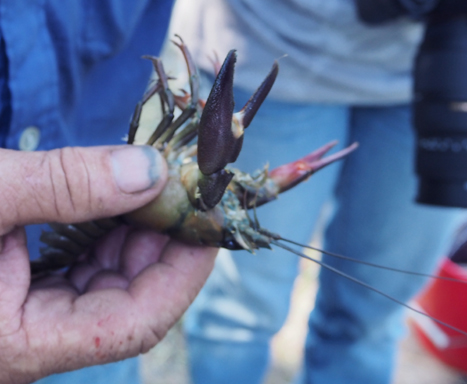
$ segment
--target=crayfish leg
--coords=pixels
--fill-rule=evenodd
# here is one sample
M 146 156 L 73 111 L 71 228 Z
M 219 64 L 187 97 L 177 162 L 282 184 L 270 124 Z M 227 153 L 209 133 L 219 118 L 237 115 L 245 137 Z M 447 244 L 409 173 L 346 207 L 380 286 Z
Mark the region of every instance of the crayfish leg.
M 156 72 L 159 77 L 158 81 L 161 85 L 159 92 L 161 100 L 161 104 L 164 112 L 164 116 L 147 142 L 148 145 L 153 145 L 167 129 L 170 125 L 174 117 L 175 102 L 173 94 L 169 87 L 168 82 L 168 78 L 163 67 L 162 61 L 158 58 L 151 56 L 144 56 L 142 57 L 152 61 L 154 68 Z M 165 109 L 167 105 L 167 113 Z

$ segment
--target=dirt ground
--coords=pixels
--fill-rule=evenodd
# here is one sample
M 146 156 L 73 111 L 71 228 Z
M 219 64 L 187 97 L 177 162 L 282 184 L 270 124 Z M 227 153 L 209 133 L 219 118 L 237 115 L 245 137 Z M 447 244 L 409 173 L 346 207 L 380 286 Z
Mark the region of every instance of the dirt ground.
M 317 267 L 306 263 L 296 282 L 292 300 L 292 308 L 288 319 L 281 331 L 277 334 L 272 343 L 273 355 L 273 365 L 265 384 L 285 384 L 291 382 L 299 367 L 302 353 L 308 314 L 313 304 L 309 297 L 314 297 L 316 290 Z M 467 379 L 463 378 L 461 374 L 444 365 L 426 352 L 420 345 L 414 336 L 409 334 L 400 346 L 401 351 L 396 373 L 394 384 L 467 384 Z M 183 337 L 181 333 L 181 324 L 177 324 L 160 344 L 143 357 L 143 376 L 145 384 L 189 384 L 186 366 L 186 356 Z

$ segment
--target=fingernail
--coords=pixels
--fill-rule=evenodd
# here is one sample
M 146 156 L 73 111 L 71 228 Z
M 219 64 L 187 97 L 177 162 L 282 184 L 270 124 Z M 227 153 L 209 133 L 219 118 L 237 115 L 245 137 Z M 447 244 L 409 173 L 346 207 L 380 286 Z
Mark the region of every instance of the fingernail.
M 111 163 L 115 180 L 120 190 L 126 193 L 135 193 L 144 191 L 154 186 L 160 178 L 160 174 L 162 169 L 163 161 L 161 154 L 155 148 L 148 146 L 128 146 L 121 149 L 116 150 L 111 153 Z

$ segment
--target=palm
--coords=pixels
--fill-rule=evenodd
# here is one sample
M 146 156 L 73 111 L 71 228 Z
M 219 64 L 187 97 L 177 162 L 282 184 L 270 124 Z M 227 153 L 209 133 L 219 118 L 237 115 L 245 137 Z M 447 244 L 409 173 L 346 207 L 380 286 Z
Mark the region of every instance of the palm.
M 141 230 L 136 231 L 121 227 L 109 234 L 85 257 L 65 275 L 53 275 L 34 280 L 30 286 L 28 254 L 26 250 L 24 232 L 19 228 L 5 236 L 0 262 L 0 349 L 3 361 L 23 374 L 25 383 L 38 378 L 37 367 L 31 367 L 31 361 L 40 365 L 40 376 L 75 369 L 88 365 L 104 363 L 143 353 L 160 341 L 168 330 L 180 317 L 197 294 L 212 268 L 216 251 L 212 249 L 189 247 L 153 232 Z M 34 374 L 28 375 L 28 369 Z

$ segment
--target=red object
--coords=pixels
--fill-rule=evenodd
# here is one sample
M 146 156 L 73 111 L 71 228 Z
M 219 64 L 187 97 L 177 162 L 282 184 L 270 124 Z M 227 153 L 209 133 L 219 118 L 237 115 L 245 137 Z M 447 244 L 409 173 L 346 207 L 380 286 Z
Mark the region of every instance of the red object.
M 434 279 L 415 300 L 415 306 L 422 311 L 435 318 L 462 330 L 467 332 L 467 270 L 447 258 L 445 258 L 438 272 L 439 276 L 453 278 L 465 281 L 465 284 L 446 280 Z M 411 313 L 409 323 L 424 346 L 439 359 L 450 366 L 467 373 L 467 336 L 461 334 L 422 315 Z

